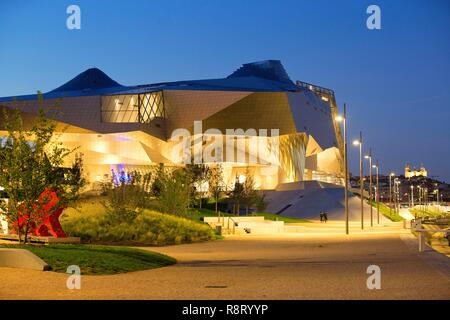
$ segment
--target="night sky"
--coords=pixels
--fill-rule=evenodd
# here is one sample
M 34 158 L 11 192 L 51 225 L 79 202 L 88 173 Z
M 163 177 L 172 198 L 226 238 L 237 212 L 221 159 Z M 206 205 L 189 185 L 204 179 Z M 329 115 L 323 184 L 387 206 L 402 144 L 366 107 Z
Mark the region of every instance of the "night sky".
M 362 129 L 366 147 L 372 146 L 374 157 L 380 160 L 380 171 L 401 173 L 406 161 L 417 167 L 423 163 L 431 176 L 450 182 L 450 1 L 443 0 L 375 1 L 255 1 L 244 0 L 138 1 L 32 1 L 24 2 L 0 0 L 0 97 L 34 93 L 38 90 L 45 92 L 55 88 L 89 67 L 98 67 L 121 84 L 129 85 L 168 81 L 225 77 L 244 63 L 268 59 L 281 59 L 292 80 L 302 80 L 335 90 L 338 104 L 347 103 L 349 135 L 351 141 Z M 81 7 L 81 30 L 67 30 L 66 25 L 66 7 L 75 3 Z M 371 3 L 381 6 L 381 30 L 366 29 L 366 9 Z M 349 144 L 350 172 L 358 174 L 358 149 Z

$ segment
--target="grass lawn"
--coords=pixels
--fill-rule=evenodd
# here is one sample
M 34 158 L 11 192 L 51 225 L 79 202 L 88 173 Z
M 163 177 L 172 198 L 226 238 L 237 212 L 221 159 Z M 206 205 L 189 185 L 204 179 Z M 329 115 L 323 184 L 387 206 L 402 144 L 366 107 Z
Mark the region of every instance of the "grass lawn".
M 65 273 L 69 265 L 79 265 L 82 275 L 114 274 L 142 270 L 151 269 L 166 266 L 176 263 L 175 259 L 159 253 L 130 248 L 124 247 L 119 247 L 95 245 L 78 245 L 66 244 L 44 245 L 0 245 L 0 247 L 20 248 L 29 250 L 50 265 L 52 271 Z
M 383 215 L 389 219 L 394 222 L 402 221 L 405 219 L 398 214 L 394 212 L 394 209 L 392 209 L 392 213 L 390 212 L 390 208 L 382 203 L 380 201 L 379 206 L 379 210 Z M 372 205 L 376 210 L 377 206 L 376 202 L 372 202 Z
M 309 220 L 298 218 L 287 217 L 275 214 L 269 213 L 258 213 L 254 215 L 260 216 L 264 216 L 266 220 L 271 220 L 276 221 L 276 220 L 280 221 L 284 221 L 286 223 L 305 223 L 312 222 Z
M 299 223 L 310 222 L 309 220 L 287 217 L 270 213 L 255 213 L 252 215 L 259 216 L 264 216 L 266 220 L 270 220 L 274 221 L 278 219 L 278 221 L 283 221 L 286 223 Z M 191 213 L 191 218 L 195 221 L 202 221 L 203 216 L 204 217 L 217 217 L 216 213 L 212 210 L 206 209 L 193 209 Z M 220 213 L 226 217 L 230 216 L 231 217 L 235 216 L 227 213 Z
M 449 215 L 448 214 L 448 213 L 440 211 L 439 211 L 436 209 L 431 207 L 426 210 L 420 210 L 422 209 L 415 207 L 417 208 L 410 209 L 411 214 L 419 218 L 421 217 L 440 218 L 444 218 Z
M 190 209 L 189 212 L 189 217 L 193 220 L 197 222 L 202 222 L 203 217 L 217 217 L 216 213 L 212 210 L 206 209 L 200 209 L 196 208 L 198 209 Z M 231 215 L 226 213 L 222 213 L 220 214 L 225 216 L 225 217 L 229 216 L 233 216 Z

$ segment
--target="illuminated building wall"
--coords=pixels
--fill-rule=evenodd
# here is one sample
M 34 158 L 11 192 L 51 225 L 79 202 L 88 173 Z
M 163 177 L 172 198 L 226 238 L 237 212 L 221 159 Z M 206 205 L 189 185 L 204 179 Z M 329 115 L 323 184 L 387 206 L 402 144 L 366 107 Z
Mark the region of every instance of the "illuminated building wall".
M 206 140 L 194 133 L 194 121 L 202 121 L 202 133 L 210 129 L 217 129 L 225 147 L 226 129 L 266 130 L 269 136 L 272 128 L 278 130 L 277 161 L 273 161 L 271 151 L 260 154 L 237 143 L 234 151 L 243 151 L 246 158 L 257 157 L 259 161 L 255 163 L 225 157 L 221 160 L 228 185 L 232 185 L 237 177 L 244 175 L 247 169 L 254 175 L 257 186 L 263 189 L 274 189 L 278 184 L 307 180 L 319 180 L 338 184 L 342 183 L 342 163 L 341 150 L 342 146 L 339 128 L 333 120 L 336 111 L 333 91 L 301 83 L 293 84 L 279 61 L 271 60 L 245 65 L 226 78 L 194 81 L 184 81 L 134 86 L 122 86 L 97 69 L 89 69 L 62 86 L 45 94 L 42 103 L 38 103 L 36 95 L 0 98 L 0 106 L 21 109 L 27 126 L 31 127 L 39 106 L 46 108 L 57 106 L 56 115 L 58 138 L 66 147 L 75 148 L 84 155 L 85 170 L 89 181 L 94 184 L 113 172 L 136 170 L 144 172 L 161 163 L 167 166 L 180 166 L 180 156 L 173 152 L 177 143 L 170 140 L 173 130 L 183 128 L 192 134 L 192 150 L 196 145 L 206 152 L 211 149 L 214 139 Z M 236 136 L 236 142 L 243 139 L 249 144 L 261 143 L 251 138 Z M 270 144 L 271 138 L 259 137 L 260 140 Z M 73 159 L 67 159 L 67 166 Z M 212 166 L 218 162 L 209 162 Z

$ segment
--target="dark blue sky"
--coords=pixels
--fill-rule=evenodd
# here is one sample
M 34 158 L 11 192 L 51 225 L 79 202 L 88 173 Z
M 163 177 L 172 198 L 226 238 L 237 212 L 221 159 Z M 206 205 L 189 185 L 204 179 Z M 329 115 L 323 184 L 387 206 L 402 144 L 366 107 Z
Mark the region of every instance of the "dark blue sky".
M 120 83 L 128 85 L 167 81 L 224 77 L 244 63 L 267 59 L 280 59 L 293 80 L 298 79 L 334 89 L 340 106 L 346 101 L 349 111 L 349 138 L 356 137 L 362 129 L 367 146 L 371 145 L 383 172 L 393 170 L 400 174 L 406 161 L 418 167 L 422 162 L 432 175 L 450 182 L 450 0 L 372 1 L 298 1 L 203 0 L 179 1 L 172 0 L 150 1 L 29 1 L 25 2 L 0 0 L 0 96 L 18 95 L 51 90 L 89 67 L 98 67 Z M 366 27 L 366 7 L 371 4 L 378 4 L 382 11 L 382 29 L 370 31 Z M 81 7 L 82 30 L 67 30 L 66 25 L 66 7 L 75 3 Z M 358 151 L 350 145 L 350 171 L 358 174 Z

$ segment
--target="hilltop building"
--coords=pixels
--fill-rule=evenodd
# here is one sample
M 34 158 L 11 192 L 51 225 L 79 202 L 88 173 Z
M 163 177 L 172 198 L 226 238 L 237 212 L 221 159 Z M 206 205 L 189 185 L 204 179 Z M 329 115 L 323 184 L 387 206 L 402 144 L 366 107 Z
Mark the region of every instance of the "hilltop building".
M 421 176 L 423 177 L 427 177 L 427 171 L 423 165 L 422 164 L 419 170 L 414 170 L 416 169 L 411 170 L 410 165 L 407 163 L 405 166 L 405 174 L 404 172 L 405 178 L 417 177 Z

